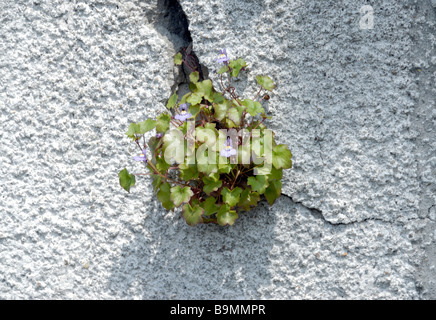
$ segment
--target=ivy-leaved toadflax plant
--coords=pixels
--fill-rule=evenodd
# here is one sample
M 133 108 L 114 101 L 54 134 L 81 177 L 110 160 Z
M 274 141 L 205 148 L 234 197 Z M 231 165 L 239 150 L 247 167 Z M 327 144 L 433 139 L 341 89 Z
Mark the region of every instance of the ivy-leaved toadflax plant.
M 132 157 L 139 165 L 143 165 L 149 172 L 132 174 L 125 168 L 119 172 L 119 183 L 128 193 L 136 181 L 136 176 L 147 175 L 151 177 L 154 190 L 158 199 L 166 210 L 181 208 L 182 215 L 189 226 L 193 226 L 203 223 L 214 223 L 222 226 L 233 225 L 241 214 L 254 208 L 263 198 L 272 206 L 281 193 L 283 170 L 292 168 L 292 154 L 286 145 L 276 143 L 273 132 L 266 127 L 265 121 L 272 118 L 266 115 L 262 104 L 266 96 L 269 99 L 275 85 L 270 77 L 263 75 L 256 76 L 259 90 L 253 99 L 243 99 L 236 95 L 232 82 L 242 72 L 246 72 L 247 64 L 243 59 L 232 60 L 228 58 L 227 51 L 223 48 L 215 60 L 223 66 L 218 72 L 220 91 L 215 88 L 210 79 L 203 80 L 198 71 L 190 67 L 190 92 L 179 98 L 175 92 L 170 98 L 166 106 L 167 110 L 156 118 L 137 123 L 131 123 L 126 133 L 134 142 L 142 154 Z M 187 62 L 192 67 L 192 62 L 186 52 L 175 55 L 174 61 L 177 66 Z M 146 143 L 145 135 L 152 130 L 157 131 Z

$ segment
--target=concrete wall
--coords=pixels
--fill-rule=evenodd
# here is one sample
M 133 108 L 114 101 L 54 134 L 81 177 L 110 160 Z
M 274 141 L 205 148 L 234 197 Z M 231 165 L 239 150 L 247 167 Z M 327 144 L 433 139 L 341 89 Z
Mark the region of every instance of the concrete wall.
M 436 3 L 430 0 L 336 1 L 264 0 L 189 0 L 117 1 L 3 0 L 0 4 L 0 141 L 0 298 L 11 299 L 436 299 L 435 196 L 436 147 L 435 143 Z M 227 48 L 230 58 L 243 57 L 249 64 L 248 72 L 236 83 L 242 95 L 255 95 L 255 75 L 268 74 L 279 84 L 265 108 L 273 118 L 267 125 L 277 133 L 277 140 L 291 147 L 295 166 L 284 175 L 282 196 L 272 208 L 266 202 L 240 218 L 233 227 L 201 226 L 190 228 L 177 212 L 166 212 L 152 193 L 150 180 L 140 177 L 129 195 L 119 186 L 117 172 L 125 167 L 136 173 L 143 169 L 131 160 L 137 149 L 124 134 L 130 122 L 142 121 L 163 111 L 171 92 L 184 84 L 181 75 L 173 68 L 172 57 L 178 49 L 192 41 L 197 56 L 215 83 L 218 66 L 214 61 L 220 48 Z M 362 29 L 362 5 L 373 6 L 374 28 Z

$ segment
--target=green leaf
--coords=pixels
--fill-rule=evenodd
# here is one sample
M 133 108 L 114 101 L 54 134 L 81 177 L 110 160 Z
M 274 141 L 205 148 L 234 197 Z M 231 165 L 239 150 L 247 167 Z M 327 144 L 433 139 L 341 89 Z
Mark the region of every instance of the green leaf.
M 183 132 L 180 130 L 169 130 L 165 135 L 163 139 L 163 155 L 169 162 L 174 161 L 178 163 L 183 163 L 184 161 L 185 154 L 187 143 L 183 136 Z
M 179 166 L 180 172 L 180 176 L 184 181 L 188 181 L 192 179 L 198 179 L 199 173 L 196 165 L 190 165 L 180 164 Z
M 253 191 L 257 191 L 259 194 L 263 194 L 268 186 L 269 185 L 267 180 L 266 176 L 262 175 L 258 175 L 258 176 L 249 177 L 247 181 L 247 184 L 251 186 Z
M 196 92 L 197 91 L 197 87 L 196 84 L 195 84 L 191 82 L 189 84 L 189 89 L 191 92 L 192 93 Z
M 275 179 L 277 180 L 281 180 L 283 176 L 283 169 L 277 169 L 274 167 L 272 167 L 271 170 L 270 174 L 268 176 L 268 180 L 270 180 L 270 181 Z
M 224 187 L 221 192 L 221 193 L 223 197 L 223 201 L 228 204 L 232 207 L 236 205 L 239 201 L 240 195 L 241 194 L 243 190 L 241 188 L 237 187 L 235 189 L 231 190 L 230 190 L 226 187 Z
M 196 84 L 197 90 L 197 92 L 202 93 L 205 98 L 209 101 L 211 102 L 213 101 L 212 94 L 212 81 L 209 79 L 208 79 L 201 82 L 199 82 Z
M 216 150 L 215 146 L 218 132 L 216 130 L 213 126 L 210 126 L 213 124 L 207 124 L 205 128 L 201 127 L 197 127 L 195 131 L 196 141 L 203 143 L 207 143 L 207 146 L 211 147 L 212 150 Z
M 200 206 L 204 209 L 205 213 L 204 214 L 205 216 L 209 216 L 219 211 L 220 206 L 216 204 L 217 199 L 213 197 L 208 197 L 204 202 L 200 203 Z
M 164 173 L 170 168 L 170 164 L 167 163 L 163 157 L 156 157 L 156 167 L 159 172 Z
M 288 150 L 287 146 L 282 144 L 283 145 L 277 145 L 277 146 L 273 148 L 273 159 L 272 157 L 273 164 L 276 169 L 287 169 L 292 167 L 292 162 L 291 157 L 292 159 L 292 153 Z
M 130 188 L 135 185 L 136 179 L 135 181 L 135 177 L 133 174 L 129 174 L 128 170 L 125 168 L 119 172 L 119 182 L 122 187 L 123 188 L 128 192 L 130 193 Z
M 226 65 L 221 68 L 220 69 L 217 73 L 219 74 L 223 74 L 229 71 L 229 67 Z
M 158 147 L 160 140 L 153 136 L 153 137 L 150 138 L 148 142 L 148 146 L 152 156 L 152 158 L 151 160 L 154 165 L 156 162 L 156 155 L 155 155 L 157 147 Z
M 191 104 L 192 105 L 197 105 L 201 103 L 203 99 L 203 94 L 200 92 L 196 92 L 192 94 L 187 98 L 187 102 Z
M 203 222 L 202 216 L 204 212 L 203 208 L 197 205 L 194 205 L 193 207 L 189 204 L 185 204 L 182 209 L 182 213 L 188 225 L 193 226 L 194 226 Z
M 208 195 L 210 195 L 210 193 L 218 190 L 222 185 L 222 181 L 219 180 L 217 181 L 213 178 L 206 176 L 204 176 L 203 179 L 202 179 L 205 185 L 204 184 L 203 191 Z
M 252 154 L 250 149 L 251 147 L 250 143 L 248 141 L 248 143 L 241 145 L 238 148 L 238 162 L 239 164 L 243 164 L 245 167 L 249 167 L 251 163 L 251 158 Z
M 269 186 L 266 190 L 265 192 L 265 196 L 267 200 L 270 205 L 273 205 L 277 198 L 280 197 L 281 193 L 281 188 L 282 184 L 281 181 L 277 180 L 272 180 L 274 181 L 271 181 Z
M 238 206 L 242 208 L 243 210 L 248 211 L 253 207 L 257 205 L 257 204 L 260 200 L 260 196 L 259 193 L 255 192 L 251 192 L 249 189 L 245 189 L 241 194 L 241 198 L 238 204 Z
M 180 186 L 176 186 L 171 188 L 171 193 L 170 197 L 171 201 L 175 204 L 176 207 L 180 206 L 183 203 L 187 203 L 193 195 L 193 193 L 190 187 L 186 186 L 187 187 L 181 188 Z
M 136 138 L 135 134 L 139 134 L 140 128 L 140 126 L 139 125 L 135 123 L 131 123 L 127 132 L 126 133 L 126 134 L 128 137 L 133 139 L 136 140 Z
M 216 123 L 205 123 L 204 127 L 205 129 L 209 129 L 215 131 L 216 133 Z
M 241 108 L 240 108 L 233 107 L 228 110 L 227 115 L 228 119 L 229 119 L 237 126 L 239 126 L 241 121 L 242 113 L 243 109 Z
M 228 174 L 230 173 L 232 169 L 232 165 L 230 164 L 219 164 L 218 166 L 219 170 L 218 168 L 218 173 L 224 173 Z
M 188 122 L 186 121 L 182 123 L 183 124 L 176 128 L 179 130 L 183 133 L 184 136 L 187 132 L 188 128 Z
M 189 75 L 189 77 L 191 82 L 193 83 L 197 83 L 199 79 L 199 72 L 195 71 L 193 72 Z
M 175 65 L 181 65 L 183 62 L 182 55 L 180 52 L 178 53 L 174 56 L 174 61 Z
M 235 221 L 238 217 L 238 215 L 235 210 L 230 210 L 230 207 L 227 205 L 222 205 L 219 210 L 217 214 L 217 222 L 222 226 L 229 225 L 233 225 Z
M 214 115 L 217 120 L 223 120 L 227 114 L 228 104 L 225 100 L 225 102 L 220 104 L 216 104 L 214 107 L 215 113 Z
M 259 85 L 260 85 L 265 89 L 271 91 L 276 87 L 276 86 L 272 80 L 269 76 L 266 76 L 258 75 L 256 78 Z
M 139 134 L 144 134 L 149 131 L 155 128 L 157 123 L 156 121 L 151 119 L 146 119 L 148 120 L 138 123 L 139 127 Z
M 191 113 L 193 118 L 195 119 L 198 114 L 201 110 L 201 107 L 198 105 L 191 105 L 189 108 L 189 113 Z
M 216 163 L 209 163 L 209 161 L 208 156 L 206 151 L 200 153 L 198 148 L 196 154 L 197 160 L 197 167 L 198 171 L 206 174 L 207 175 L 214 173 L 218 171 L 218 167 Z
M 155 193 L 158 190 L 162 183 L 162 177 L 156 174 L 154 175 L 152 175 L 152 185 Z
M 251 100 L 249 99 L 245 99 L 242 103 L 246 108 L 248 113 L 253 117 L 260 113 L 264 113 L 264 110 L 261 105 L 260 102 Z
M 247 63 L 242 59 L 236 59 L 238 60 L 233 60 L 229 62 L 229 65 L 232 70 L 231 71 L 231 75 L 232 77 L 236 77 L 238 76 L 241 69 L 247 66 Z
M 170 109 L 174 107 L 177 103 L 178 96 L 175 92 L 170 98 L 168 101 L 167 106 L 166 104 L 167 109 Z
M 213 102 L 216 104 L 220 104 L 226 101 L 225 100 L 225 99 L 222 93 L 218 92 L 213 92 L 212 96 L 213 98 Z
M 170 125 L 171 115 L 169 114 L 163 113 L 158 116 L 157 119 L 156 131 L 162 133 L 164 133 L 169 129 Z
M 174 208 L 174 204 L 170 198 L 171 192 L 171 187 L 169 183 L 167 182 L 160 186 L 160 189 L 157 195 L 158 200 L 162 203 L 163 207 L 168 210 L 172 210 Z

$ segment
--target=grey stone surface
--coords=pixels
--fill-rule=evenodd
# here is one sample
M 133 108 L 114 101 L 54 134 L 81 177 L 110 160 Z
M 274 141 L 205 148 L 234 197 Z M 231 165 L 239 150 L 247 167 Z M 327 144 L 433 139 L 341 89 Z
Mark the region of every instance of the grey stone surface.
M 68 2 L 53 0 L 15 1 L 9 0 L 0 2 L 0 104 L 2 129 L 0 135 L 0 299 L 408 299 L 436 299 L 435 103 L 436 51 L 434 2 L 429 1 L 338 1 L 181 0 L 180 5 L 173 0 L 139 1 L 93 0 Z M 279 85 L 265 107 L 274 118 L 267 124 L 277 133 L 277 141 L 288 144 L 294 155 L 294 168 L 286 172 L 282 196 L 272 208 L 265 203 L 243 217 L 231 228 L 212 226 L 188 227 L 177 212 L 165 212 L 152 194 L 149 181 L 144 178 L 127 194 L 119 187 L 117 172 L 126 166 L 131 172 L 142 168 L 130 160 L 136 150 L 124 135 L 129 123 L 158 115 L 181 79 L 172 66 L 172 55 L 191 40 L 198 56 L 216 84 L 218 65 L 213 61 L 220 48 L 227 48 L 230 57 L 244 57 L 251 65 L 236 85 L 242 94 L 255 96 L 255 75 L 268 73 Z M 374 7 L 374 29 L 360 29 L 361 8 L 365 3 Z

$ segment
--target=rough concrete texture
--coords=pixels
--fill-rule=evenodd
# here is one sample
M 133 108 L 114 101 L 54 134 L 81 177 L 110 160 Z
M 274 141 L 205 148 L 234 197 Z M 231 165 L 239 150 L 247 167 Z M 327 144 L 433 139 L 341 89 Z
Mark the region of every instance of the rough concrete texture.
M 180 0 L 180 6 L 175 0 L 117 1 L 3 0 L 0 4 L 0 106 L 1 113 L 0 152 L 0 298 L 11 299 L 436 299 L 435 98 L 436 56 L 436 6 L 432 0 L 335 1 L 265 0 Z M 239 219 L 233 227 L 203 226 L 189 228 L 179 214 L 165 211 L 152 194 L 149 180 L 139 179 L 129 195 L 120 188 L 117 174 L 120 169 L 143 170 L 130 159 L 137 150 L 124 134 L 129 123 L 156 116 L 179 81 L 171 62 L 176 50 L 191 41 L 198 57 L 216 83 L 215 61 L 219 48 L 227 48 L 230 57 L 244 57 L 250 66 L 237 84 L 242 96 L 256 94 L 255 75 L 268 73 L 279 85 L 265 107 L 273 118 L 267 125 L 276 132 L 278 142 L 288 144 L 294 155 L 294 168 L 286 172 L 283 182 L 283 195 L 272 208 L 265 203 Z M 362 30 L 359 24 L 363 4 L 374 8 L 374 29 Z

